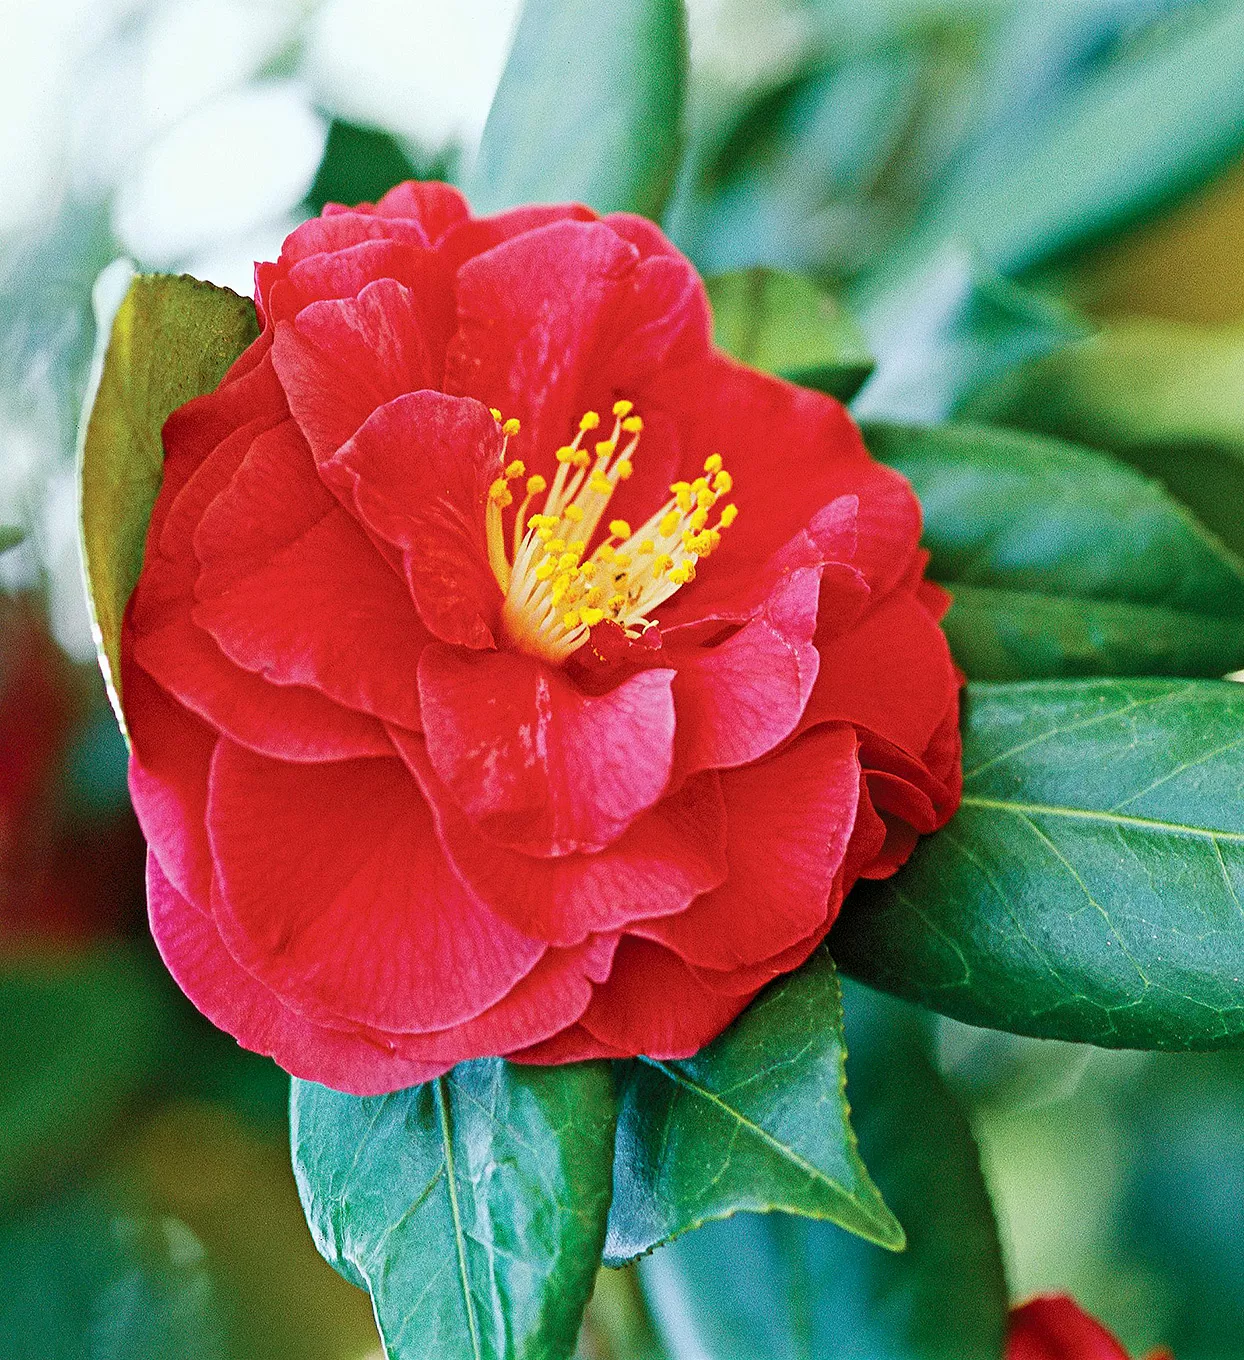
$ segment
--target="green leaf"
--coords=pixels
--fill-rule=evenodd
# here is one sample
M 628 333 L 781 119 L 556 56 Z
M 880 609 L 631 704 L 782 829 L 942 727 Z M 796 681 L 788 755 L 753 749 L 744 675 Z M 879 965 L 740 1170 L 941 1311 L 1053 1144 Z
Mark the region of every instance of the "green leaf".
M 944 420 L 978 389 L 996 381 L 1020 365 L 1082 339 L 1089 330 L 1084 320 L 1060 302 L 998 276 L 957 248 L 949 248 L 922 273 L 893 292 L 868 300 L 861 292 L 857 313 L 876 357 L 877 369 L 854 403 L 854 412 L 862 419 L 930 423 Z
M 601 212 L 630 211 L 658 217 L 671 188 L 679 154 L 687 56 L 684 9 L 681 0 L 586 0 L 572 5 L 556 0 L 526 0 L 511 54 L 490 111 L 468 191 L 476 211 L 491 212 L 528 202 L 581 201 Z
M 4 553 L 23 541 L 25 537 L 25 531 L 19 527 L 13 526 L 0 525 L 0 553 Z
M 1026 138 L 1008 145 L 1006 157 L 948 178 L 921 231 L 919 240 L 932 246 L 948 240 L 965 241 L 995 269 L 1012 273 L 1134 220 L 1206 181 L 1244 149 L 1244 4 L 1229 3 L 1190 8 L 1179 23 L 1149 35 L 1056 103 L 1047 118 L 1032 118 Z
M 975 1025 L 1116 1047 L 1197 1050 L 1244 1045 L 1244 820 L 1240 756 L 1244 743 L 1244 687 L 1226 681 L 1137 679 L 969 686 L 965 713 L 963 806 L 948 826 L 920 843 L 907 867 L 891 881 L 857 887 L 830 936 L 835 956 L 848 972 L 880 987 Z
M 909 1009 L 859 987 L 845 989 L 850 1073 L 862 1148 L 881 1187 L 908 1229 L 908 1250 L 895 1255 L 829 1224 L 781 1215 L 743 1214 L 684 1237 L 639 1263 L 645 1290 L 673 1360 L 855 1360 L 996 1360 L 1002 1353 L 1007 1311 L 1007 1291 L 998 1236 L 968 1121 L 929 1060 L 922 1021 Z
M 397 184 L 410 179 L 439 177 L 435 173 L 439 166 L 417 167 L 397 138 L 381 129 L 334 118 L 330 124 L 324 152 L 306 201 L 309 210 L 317 215 L 328 202 L 350 205 L 376 201 Z
M 152 963 L 126 949 L 115 948 L 76 955 L 23 955 L 7 959 L 0 970 L 0 1207 L 60 1174 L 101 1137 L 148 1080 L 157 1072 L 166 1047 L 164 1036 L 172 1020 L 162 976 Z
M 933 428 L 867 424 L 864 435 L 873 454 L 908 477 L 922 503 L 931 575 L 951 589 L 956 602 L 944 622 L 957 660 L 972 678 L 997 680 L 1093 674 L 1169 674 L 1219 676 L 1244 665 L 1244 564 L 1160 486 L 1109 456 L 1059 441 L 984 426 L 950 424 Z
M 349 1097 L 300 1080 L 293 1083 L 291 1127 L 295 1172 L 307 1217 L 320 1252 L 348 1278 L 369 1290 L 390 1360 L 429 1356 L 553 1360 L 571 1355 L 601 1254 L 609 1196 L 616 1108 L 610 1071 L 605 1063 L 526 1068 L 494 1059 L 461 1064 L 445 1077 L 392 1095 L 370 1098 Z
M 859 1158 L 846 1098 L 840 989 L 833 963 L 822 948 L 801 970 L 772 984 L 725 1033 L 692 1058 L 680 1061 L 634 1060 L 624 1067 L 606 1261 L 617 1265 L 708 1222 L 745 1210 L 764 1212 L 778 1210 L 831 1221 L 893 1250 L 903 1246 L 903 1234 Z
M 980 391 L 968 405 L 972 416 L 1071 438 L 1112 451 L 1160 479 L 1235 551 L 1244 553 L 1244 401 L 1239 397 L 1244 381 L 1244 326 L 1210 327 L 1146 320 L 1116 324 L 1089 340 L 1025 366 Z
M 761 267 L 707 278 L 706 285 L 713 311 L 715 344 L 740 361 L 848 402 L 872 372 L 872 360 L 861 332 L 833 298 L 806 278 Z
M 230 291 L 185 276 L 141 275 L 133 280 L 114 320 L 99 383 L 87 424 L 80 469 L 83 555 L 101 668 L 123 732 L 120 684 L 120 631 L 122 616 L 140 571 L 148 521 L 162 478 L 163 454 L 160 432 L 169 414 L 192 398 L 215 389 L 231 363 L 258 334 L 254 305 Z

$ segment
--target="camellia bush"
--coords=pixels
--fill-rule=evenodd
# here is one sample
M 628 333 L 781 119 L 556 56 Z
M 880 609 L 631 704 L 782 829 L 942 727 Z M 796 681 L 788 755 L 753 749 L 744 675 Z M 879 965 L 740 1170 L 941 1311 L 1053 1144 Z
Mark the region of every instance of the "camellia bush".
M 384 158 L 369 201 L 325 202 L 256 273 L 254 300 L 186 276 L 137 274 L 114 316 L 88 408 L 81 458 L 83 551 L 103 674 L 129 751 L 129 790 L 146 839 L 150 929 L 170 974 L 209 1021 L 293 1075 L 289 1131 L 297 1186 L 314 1245 L 369 1301 L 390 1358 L 920 1357 L 1097 1360 L 1126 1352 L 1068 1296 L 1014 1300 L 970 1122 L 934 1058 L 934 1013 L 994 1031 L 1106 1048 L 1202 1054 L 1244 1046 L 1244 689 L 1244 580 L 1238 336 L 1176 323 L 1090 324 L 1090 282 L 1075 253 L 1199 186 L 1244 152 L 1244 7 L 1121 4 L 1043 10 L 1006 47 L 969 100 L 935 13 L 884 4 L 839 20 L 839 41 L 741 104 L 686 103 L 686 21 L 678 0 L 527 1 L 477 156 L 451 186 Z

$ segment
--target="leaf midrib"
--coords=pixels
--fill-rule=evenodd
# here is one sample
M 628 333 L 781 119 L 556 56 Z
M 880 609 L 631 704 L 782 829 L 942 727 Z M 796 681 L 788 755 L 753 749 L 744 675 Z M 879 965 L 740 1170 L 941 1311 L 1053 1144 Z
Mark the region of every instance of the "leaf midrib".
M 1244 833 L 1208 828 L 1108 811 L 989 798 L 973 795 L 965 795 L 960 806 L 1010 812 L 1018 816 L 1044 815 L 1107 823 L 1172 834 L 1199 837 L 1215 842 L 1244 843 Z
M 446 1078 L 442 1076 L 436 1080 L 436 1087 L 449 1196 L 461 1285 L 466 1310 L 474 1360 L 483 1360 L 478 1328 L 470 1286 L 465 1253 L 465 1243 L 458 1201 L 451 1131 L 449 1126 L 447 1085 Z

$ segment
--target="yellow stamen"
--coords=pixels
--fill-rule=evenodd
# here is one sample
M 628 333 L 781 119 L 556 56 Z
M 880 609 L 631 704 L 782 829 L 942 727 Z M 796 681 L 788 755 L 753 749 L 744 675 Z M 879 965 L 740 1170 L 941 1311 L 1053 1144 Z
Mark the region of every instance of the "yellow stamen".
M 517 435 L 521 428 L 520 421 L 516 418 L 511 417 L 505 421 L 502 427 L 503 434 L 507 437 L 511 437 Z
M 612 412 L 616 417 L 626 417 L 634 410 L 634 404 L 631 400 L 621 399 L 613 403 Z
M 609 531 L 611 535 L 620 539 L 625 539 L 631 537 L 631 530 L 627 521 L 618 519 L 609 522 Z
M 597 412 L 589 410 L 581 417 L 579 424 L 580 431 L 590 431 L 600 426 L 600 417 Z

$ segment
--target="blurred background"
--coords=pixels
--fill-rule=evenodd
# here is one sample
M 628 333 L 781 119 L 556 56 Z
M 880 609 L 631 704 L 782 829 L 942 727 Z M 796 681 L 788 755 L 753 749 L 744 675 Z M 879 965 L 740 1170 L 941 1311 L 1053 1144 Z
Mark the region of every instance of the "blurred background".
M 460 178 L 468 171 L 520 12 L 512 0 L 0 0 L 0 1146 L 0 1357 L 362 1359 L 380 1354 L 366 1299 L 319 1261 L 303 1223 L 288 1165 L 285 1077 L 202 1022 L 163 973 L 144 932 L 141 840 L 127 803 L 124 750 L 99 684 L 80 576 L 73 468 L 81 406 L 109 317 L 133 269 L 185 272 L 249 293 L 253 260 L 274 258 L 285 233 L 326 201 L 369 201 L 404 177 Z M 823 292 L 817 325 L 851 326 L 877 366 L 853 403 L 861 416 L 928 422 L 970 411 L 1081 439 L 1153 467 L 1237 550 L 1244 546 L 1244 5 L 1226 0 L 693 0 L 687 151 L 664 225 L 706 276 L 763 265 L 812 278 Z M 939 1068 L 970 1116 L 999 1218 L 1013 1295 L 1069 1289 L 1136 1351 L 1164 1340 L 1181 1360 L 1244 1356 L 1244 1057 L 1117 1053 L 1014 1038 L 939 1020 L 931 1040 Z M 1179 468 L 1186 448 L 1216 461 L 1212 492 Z M 585 1339 L 586 1354 L 608 1354 L 608 1324 Z M 1132 400 L 1119 372 L 1142 376 L 1144 402 Z

